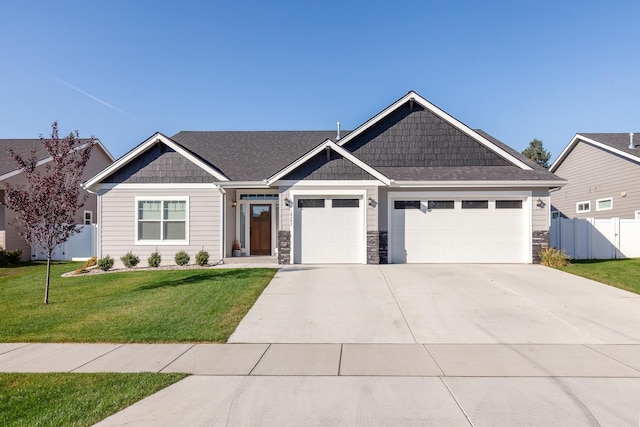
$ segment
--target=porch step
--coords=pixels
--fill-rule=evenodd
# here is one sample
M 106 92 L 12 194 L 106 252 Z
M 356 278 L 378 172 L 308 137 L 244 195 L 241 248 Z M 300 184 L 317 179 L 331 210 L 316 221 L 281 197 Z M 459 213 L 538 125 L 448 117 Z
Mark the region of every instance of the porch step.
M 277 264 L 278 260 L 277 256 L 244 256 L 240 257 L 230 257 L 224 258 L 224 263 L 227 264 Z

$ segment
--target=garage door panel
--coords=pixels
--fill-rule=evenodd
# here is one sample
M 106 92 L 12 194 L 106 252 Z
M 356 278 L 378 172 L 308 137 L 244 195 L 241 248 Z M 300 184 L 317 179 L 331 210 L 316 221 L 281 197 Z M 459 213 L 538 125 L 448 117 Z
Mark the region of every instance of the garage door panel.
M 490 200 L 485 209 L 462 209 L 461 199 L 456 199 L 453 209 L 433 209 L 429 211 L 414 209 L 396 209 L 392 202 L 390 248 L 392 262 L 418 263 L 422 262 L 439 263 L 458 262 L 462 263 L 491 262 L 517 263 L 528 262 L 529 248 L 527 209 L 496 209 L 494 200 Z M 429 200 L 421 197 L 421 205 L 426 206 Z
M 364 217 L 362 200 L 359 199 L 358 207 L 332 207 L 331 198 L 327 197 L 323 208 L 304 208 L 296 207 L 294 221 L 294 263 L 362 263 L 364 256 Z

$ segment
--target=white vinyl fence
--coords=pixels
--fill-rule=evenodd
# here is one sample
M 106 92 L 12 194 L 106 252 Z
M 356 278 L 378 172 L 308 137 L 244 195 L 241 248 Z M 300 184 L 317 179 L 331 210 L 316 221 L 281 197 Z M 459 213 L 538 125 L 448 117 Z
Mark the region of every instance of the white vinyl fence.
M 550 246 L 560 249 L 564 249 L 571 259 L 601 259 L 634 258 L 640 257 L 640 220 L 615 218 L 607 219 L 574 219 L 558 218 L 551 221 L 550 238 Z
M 52 255 L 52 260 L 79 260 L 81 261 L 89 259 L 97 254 L 97 227 L 94 223 L 93 225 L 79 225 L 80 232 L 75 234 L 66 242 L 56 248 Z M 32 248 L 32 259 L 39 260 L 46 260 L 46 254 L 36 251 Z

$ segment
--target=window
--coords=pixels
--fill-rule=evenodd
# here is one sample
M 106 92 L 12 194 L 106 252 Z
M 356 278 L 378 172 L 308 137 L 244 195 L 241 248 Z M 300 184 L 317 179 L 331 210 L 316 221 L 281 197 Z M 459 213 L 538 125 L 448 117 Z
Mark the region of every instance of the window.
M 398 200 L 394 202 L 394 208 L 397 209 L 420 209 L 421 202 L 418 200 Z
M 610 210 L 613 208 L 612 203 L 612 198 L 606 198 L 604 199 L 600 199 L 596 200 L 596 210 L 599 211 Z
M 92 211 L 86 211 L 85 209 L 84 214 L 84 216 L 83 221 L 84 225 L 89 225 L 93 223 L 92 218 Z
M 187 241 L 187 200 L 173 199 L 171 200 L 137 200 L 137 207 L 138 211 L 137 218 L 137 240 L 143 242 L 166 242 Z
M 496 209 L 522 209 L 522 200 L 496 200 L 496 206 L 495 204 Z
M 429 200 L 428 203 L 428 210 L 439 209 L 454 209 L 454 201 L 452 200 Z
M 463 200 L 462 203 L 462 209 L 488 209 L 488 200 Z
M 359 199 L 355 198 L 357 199 L 332 199 L 332 208 L 351 208 L 355 207 L 355 208 L 359 207 Z
M 325 199 L 298 199 L 298 208 L 324 208 L 325 206 Z
M 558 211 L 551 211 L 551 219 L 556 219 L 560 218 L 560 215 Z
M 279 197 L 278 194 L 241 194 L 240 196 L 240 200 L 278 200 Z
M 576 205 L 576 211 L 577 213 L 590 212 L 590 201 L 584 201 L 582 202 L 578 202 Z

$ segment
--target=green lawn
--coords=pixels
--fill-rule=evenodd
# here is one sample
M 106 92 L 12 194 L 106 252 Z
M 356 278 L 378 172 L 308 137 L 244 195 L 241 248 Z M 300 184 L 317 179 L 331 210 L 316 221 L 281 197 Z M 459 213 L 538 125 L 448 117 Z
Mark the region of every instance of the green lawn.
M 159 374 L 147 373 L 125 374 L 91 374 L 69 373 L 43 374 L 0 374 L 0 426 L 86 426 L 91 425 L 161 389 L 185 377 L 185 374 Z
M 61 274 L 78 268 L 81 263 L 57 263 L 52 266 L 50 304 L 42 304 L 46 265 L 36 263 L 28 266 L 0 269 L 0 342 L 225 342 L 275 274 L 275 269 L 208 269 L 139 271 L 61 278 Z
M 564 271 L 629 291 L 640 294 L 640 257 L 633 259 L 603 260 L 576 260 L 572 261 L 572 265 L 558 268 Z

